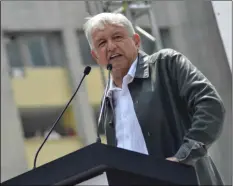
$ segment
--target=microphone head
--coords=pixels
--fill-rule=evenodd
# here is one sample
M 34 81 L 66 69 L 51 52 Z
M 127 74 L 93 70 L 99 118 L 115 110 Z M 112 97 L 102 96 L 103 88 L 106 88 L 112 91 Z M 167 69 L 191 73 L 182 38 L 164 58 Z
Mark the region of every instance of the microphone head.
M 111 71 L 112 69 L 112 64 L 108 64 L 107 66 L 107 70 Z
M 90 73 L 91 69 L 91 67 L 90 66 L 86 66 L 84 70 L 84 74 L 87 75 Z

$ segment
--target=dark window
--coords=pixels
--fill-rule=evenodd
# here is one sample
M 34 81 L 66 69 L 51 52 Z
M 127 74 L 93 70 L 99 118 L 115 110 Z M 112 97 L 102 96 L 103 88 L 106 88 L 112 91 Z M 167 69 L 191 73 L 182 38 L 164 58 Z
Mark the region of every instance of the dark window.
M 78 43 L 80 48 L 81 54 L 83 60 L 83 64 L 86 65 L 97 65 L 97 64 L 94 60 L 91 55 L 91 52 L 89 44 L 87 40 L 84 32 L 82 31 L 78 31 L 77 38 L 78 36 Z
M 34 36 L 26 39 L 26 43 L 29 50 L 30 59 L 32 64 L 32 66 L 45 66 L 49 65 L 48 62 L 45 57 L 46 57 L 45 51 L 44 47 L 45 47 L 42 43 L 44 40 L 44 38 Z
M 22 57 L 20 52 L 20 48 L 19 43 L 15 40 L 13 40 L 7 44 L 6 47 L 7 54 L 10 65 L 10 66 L 15 68 L 19 68 L 23 66 Z
M 32 67 L 57 66 L 64 66 L 65 56 L 63 44 L 61 40 L 60 34 L 56 32 L 52 32 L 50 33 L 8 33 L 4 35 L 8 38 L 7 48 L 7 52 L 9 61 L 11 67 L 16 68 L 23 67 L 27 66 Z

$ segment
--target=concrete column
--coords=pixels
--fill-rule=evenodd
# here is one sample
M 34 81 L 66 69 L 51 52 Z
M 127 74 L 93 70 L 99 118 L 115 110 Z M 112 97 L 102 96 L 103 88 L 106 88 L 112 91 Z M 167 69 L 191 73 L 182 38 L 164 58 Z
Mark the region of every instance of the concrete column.
M 88 101 L 88 97 L 85 86 L 85 79 L 79 91 L 76 96 L 76 97 L 73 101 L 73 106 L 75 118 L 77 122 L 77 131 L 80 138 L 81 138 L 84 145 L 87 145 L 95 142 L 96 138 L 96 129 L 94 121 L 94 114 L 92 109 L 91 106 Z M 72 86 L 73 88 L 73 93 L 77 87 L 83 75 L 84 68 L 85 68 L 82 64 L 82 59 L 78 43 L 78 39 L 76 29 L 67 26 L 64 30 L 63 33 L 63 37 L 65 48 L 67 60 L 66 62 L 68 67 L 71 79 Z M 88 76 L 85 77 L 88 78 Z
M 4 39 L 1 33 L 1 182 L 2 182 L 23 173 L 28 169 L 25 155 L 24 140 L 21 124 L 19 117 L 18 111 L 16 105 L 14 101 L 13 95 L 10 78 L 8 73 L 9 71 L 4 42 Z
M 212 83 L 216 88 L 223 100 L 226 111 L 226 116 L 222 133 L 219 139 L 214 144 L 210 150 L 210 154 L 218 169 L 223 179 L 225 184 L 230 185 L 232 184 L 232 111 L 232 76 L 228 61 L 217 25 L 211 2 L 203 1 L 175 1 L 173 2 L 168 2 L 167 5 L 170 22 L 171 33 L 175 47 L 175 49 L 181 52 L 189 58 L 194 65 L 198 67 L 203 73 Z
M 214 10 L 215 16 L 217 21 L 220 34 L 223 42 L 224 48 L 226 52 L 228 59 L 229 65 L 232 72 L 232 1 L 211 1 Z

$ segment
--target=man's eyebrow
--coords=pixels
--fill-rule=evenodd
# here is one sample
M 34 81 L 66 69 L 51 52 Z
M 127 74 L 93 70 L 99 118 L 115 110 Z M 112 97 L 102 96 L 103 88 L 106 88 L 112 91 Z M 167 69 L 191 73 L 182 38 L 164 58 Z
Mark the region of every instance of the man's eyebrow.
M 118 34 L 123 35 L 120 31 L 116 30 L 118 31 L 114 31 L 112 35 L 113 35 L 113 36 Z M 103 36 L 95 41 L 98 43 L 102 41 L 102 40 L 106 40 L 103 38 Z
M 95 41 L 98 43 L 103 40 L 105 39 L 102 38 L 100 38 Z

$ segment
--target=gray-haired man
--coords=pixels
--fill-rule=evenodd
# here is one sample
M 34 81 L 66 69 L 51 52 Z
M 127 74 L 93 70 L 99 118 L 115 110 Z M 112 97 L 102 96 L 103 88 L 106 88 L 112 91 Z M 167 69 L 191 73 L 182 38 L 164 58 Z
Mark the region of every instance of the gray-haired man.
M 185 56 L 178 52 L 171 49 L 164 49 L 150 56 L 139 50 L 140 44 L 140 37 L 134 30 L 130 21 L 124 16 L 120 14 L 108 13 L 101 13 L 88 20 L 84 27 L 85 33 L 91 48 L 91 53 L 93 57 L 99 65 L 105 66 L 109 63 L 112 64 L 111 82 L 106 101 L 105 112 L 103 120 L 106 132 L 107 139 L 107 143 L 118 147 L 150 155 L 156 158 L 163 158 L 172 161 L 183 163 L 191 164 L 195 167 L 200 185 L 209 184 L 222 184 L 221 179 L 211 159 L 207 154 L 207 150 L 210 146 L 220 135 L 223 123 L 225 111 L 220 97 L 214 87 L 207 79 Z

